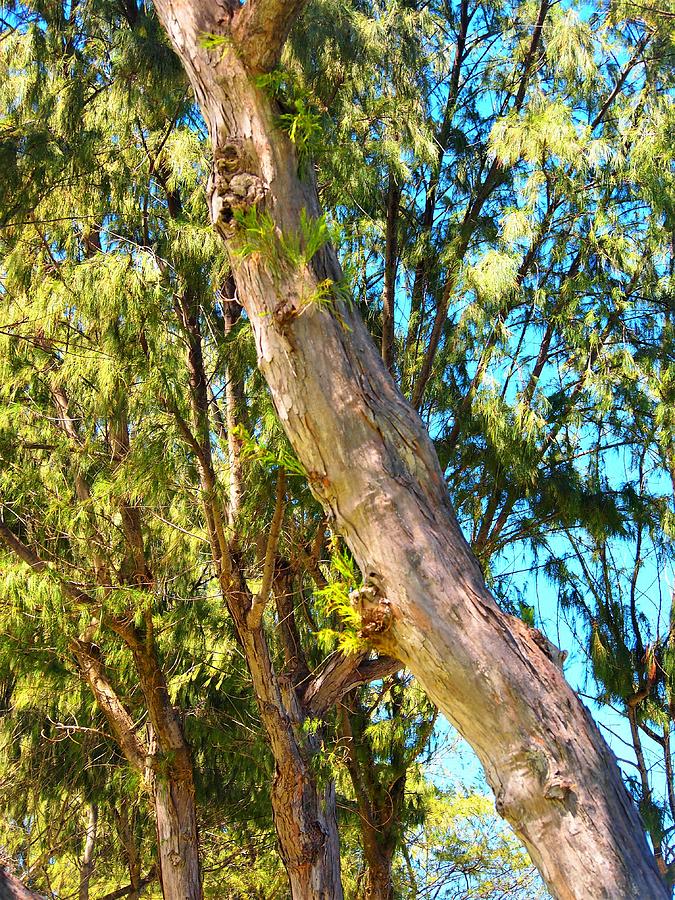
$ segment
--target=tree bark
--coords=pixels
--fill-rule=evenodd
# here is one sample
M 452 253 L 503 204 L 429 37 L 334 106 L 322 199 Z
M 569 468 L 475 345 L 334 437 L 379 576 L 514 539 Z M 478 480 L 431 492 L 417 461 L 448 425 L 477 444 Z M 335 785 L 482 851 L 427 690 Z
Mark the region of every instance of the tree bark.
M 170 703 L 164 677 L 152 650 L 137 636 L 133 627 L 117 624 L 117 632 L 125 636 L 135 660 L 153 731 L 151 746 L 146 745 L 138 738 L 134 721 L 115 691 L 105 672 L 103 661 L 86 641 L 72 639 L 71 648 L 120 748 L 133 768 L 143 774 L 151 788 L 156 815 L 160 883 L 165 900 L 202 900 L 198 836 L 191 757 L 175 711 Z
M 121 804 L 119 811 L 115 810 L 114 814 L 119 838 L 124 850 L 130 882 L 128 894 L 130 900 L 138 900 L 143 880 L 141 876 L 141 862 L 134 832 L 136 808 L 132 807 L 130 812 L 126 805 Z M 156 877 L 153 871 L 150 877 Z
M 35 893 L 24 885 L 21 881 L 3 866 L 0 866 L 0 900 L 44 900 L 44 895 Z
M 97 836 L 98 816 L 98 808 L 96 804 L 90 804 L 87 811 L 87 818 L 85 843 L 81 862 L 80 875 L 79 900 L 89 900 L 89 887 L 91 876 L 94 866 L 94 856 Z
M 196 813 L 195 792 L 191 753 L 184 736 L 179 716 L 170 699 L 165 676 L 157 658 L 151 628 L 151 621 L 147 622 L 145 635 L 139 634 L 133 626 L 117 625 L 116 629 L 131 649 L 152 728 L 156 751 L 148 754 L 148 778 L 152 786 L 156 816 L 159 876 L 165 900 L 202 900 L 198 829 Z
M 327 786 L 323 799 L 307 757 L 309 753 L 299 732 L 304 718 L 291 678 L 287 683 L 273 671 L 269 652 L 261 624 L 251 629 L 245 621 L 244 605 L 230 588 L 228 604 L 243 647 L 263 723 L 275 762 L 275 775 L 271 792 L 272 805 L 281 858 L 287 871 L 293 900 L 342 900 L 339 844 L 334 789 L 332 783 Z
M 562 899 L 667 897 L 634 807 L 623 786 L 616 763 L 591 718 L 526 625 L 500 611 L 457 524 L 433 446 L 417 415 L 397 390 L 357 314 L 336 298 L 336 315 L 324 305 L 306 305 L 321 282 L 341 283 L 342 274 L 334 252 L 326 246 L 306 265 L 297 266 L 256 253 L 231 255 L 239 293 L 255 331 L 259 364 L 269 384 L 281 422 L 307 472 L 310 486 L 351 548 L 369 586 L 360 599 L 363 629 L 377 648 L 406 662 L 433 700 L 477 751 L 497 798 L 497 806 L 526 845 L 553 895 Z M 237 246 L 236 212 L 256 205 L 272 217 L 279 234 L 298 234 L 300 210 L 313 217 L 320 215 L 314 184 L 301 180 L 291 141 L 276 128 L 271 100 L 256 87 L 250 73 L 260 69 L 260 54 L 247 70 L 239 11 L 216 1 L 157 0 L 156 8 L 185 67 L 209 127 L 215 158 L 210 200 L 213 223 L 228 244 Z M 242 10 L 268 22 L 267 39 L 273 43 L 276 0 L 249 0 Z M 206 50 L 200 39 L 205 33 L 230 35 L 217 52 Z M 266 68 L 277 60 L 282 40 L 265 55 Z
M 197 831 L 193 784 L 191 776 L 181 779 L 174 775 L 169 779 L 155 773 L 153 788 L 156 818 L 158 854 L 160 869 L 160 882 L 165 900 L 201 900 L 202 894 L 198 847 L 196 839 Z
M 367 864 L 364 891 L 364 900 L 394 900 L 392 876 L 392 858 L 382 853 L 368 852 L 368 849 L 364 848 Z

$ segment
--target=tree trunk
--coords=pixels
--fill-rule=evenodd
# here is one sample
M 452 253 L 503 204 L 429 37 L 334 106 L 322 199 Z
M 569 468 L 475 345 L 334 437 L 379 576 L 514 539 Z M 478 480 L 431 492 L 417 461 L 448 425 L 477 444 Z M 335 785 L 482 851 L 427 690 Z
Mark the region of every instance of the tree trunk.
M 334 787 L 329 782 L 322 803 L 317 781 L 306 757 L 308 753 L 300 733 L 304 717 L 292 681 L 286 683 L 274 674 L 262 627 L 248 628 L 242 604 L 230 590 L 229 607 L 242 643 L 265 730 L 270 743 L 276 769 L 271 795 L 275 827 L 279 843 L 280 854 L 288 875 L 293 900 L 342 900 L 339 844 Z
M 157 839 L 161 886 L 164 900 L 201 900 L 202 894 L 197 836 L 193 779 L 165 779 L 156 774 L 153 789 L 157 828 Z
M 198 835 L 191 756 L 183 735 L 178 717 L 170 702 L 163 673 L 157 661 L 152 643 L 141 639 L 132 625 L 115 620 L 112 626 L 125 639 L 133 654 L 149 714 L 151 740 L 148 746 L 138 738 L 134 721 L 107 677 L 99 651 L 94 652 L 89 642 L 73 639 L 70 645 L 119 746 L 132 768 L 143 774 L 152 789 L 155 808 L 161 885 L 165 900 L 202 900 Z
M 362 764 L 356 744 L 355 730 L 352 726 L 353 699 L 342 704 L 339 716 L 339 734 L 345 749 L 345 763 L 351 779 L 356 800 L 366 868 L 363 893 L 358 895 L 366 900 L 393 900 L 392 861 L 397 842 L 396 833 L 399 823 L 400 806 L 404 796 L 405 776 L 393 785 L 381 786 L 375 773 L 375 761 L 369 752 Z M 385 791 L 387 810 L 383 816 L 377 802 Z M 366 750 L 362 728 L 358 726 L 358 737 L 361 753 Z M 360 715 L 355 719 L 359 723 Z
M 148 755 L 148 780 L 152 786 L 156 816 L 159 876 L 165 900 L 202 900 L 198 829 L 196 813 L 194 780 L 191 753 L 184 736 L 178 713 L 171 703 L 164 673 L 157 658 L 152 632 L 152 622 L 148 616 L 145 635 L 139 634 L 133 626 L 117 624 L 115 629 L 126 641 L 132 652 L 142 691 L 146 701 L 151 732 L 150 751 Z
M 263 584 L 258 595 L 252 594 L 241 571 L 241 560 L 225 534 L 222 509 L 217 497 L 217 476 L 212 463 L 209 414 L 198 311 L 187 296 L 177 304 L 177 311 L 188 336 L 188 363 L 194 433 L 189 444 L 197 454 L 197 464 L 203 491 L 203 505 L 214 565 L 251 677 L 262 720 L 270 745 L 276 769 L 271 795 L 275 825 L 282 859 L 286 868 L 294 900 L 341 900 L 340 862 L 334 802 L 322 804 L 316 779 L 309 763 L 308 737 L 302 732 L 303 714 L 292 675 L 276 676 L 263 626 L 263 616 L 272 586 L 277 545 L 284 509 L 283 479 L 279 481 L 276 507 L 269 537 L 270 546 L 266 552 Z M 142 646 L 134 652 L 153 725 L 170 703 L 165 687 L 157 689 L 162 672 L 154 674 Z M 237 420 L 234 393 L 228 400 L 228 437 L 234 435 Z M 239 502 L 239 477 L 235 491 L 230 487 L 229 519 L 234 520 Z M 226 300 L 222 300 L 226 328 L 233 326 L 234 299 Z M 163 736 L 164 744 L 178 746 L 179 735 L 174 731 Z M 239 450 L 234 455 L 239 468 Z
M 285 772 L 277 767 L 272 793 L 272 801 L 275 826 L 279 840 L 280 854 L 288 875 L 293 900 L 341 900 L 343 894 L 341 885 L 339 843 L 333 782 L 327 788 L 322 809 L 316 804 L 317 790 L 314 779 L 308 774 L 301 782 L 297 776 L 302 767 L 296 764 L 295 769 L 288 768 Z
M 0 900 L 44 900 L 44 895 L 35 893 L 24 885 L 21 881 L 8 870 L 4 866 L 0 866 Z
M 378 858 L 366 854 L 367 868 L 365 878 L 364 900 L 394 900 L 392 877 L 392 859 L 385 854 L 380 854 Z
M 141 863 L 134 831 L 136 808 L 132 806 L 131 811 L 122 803 L 119 811 L 114 812 L 119 837 L 126 857 L 130 883 L 129 900 L 139 900 L 142 881 L 141 874 Z
M 526 845 L 553 895 L 561 899 L 668 897 L 649 850 L 636 811 L 623 786 L 616 762 L 590 717 L 544 650 L 536 633 L 520 621 L 501 612 L 485 586 L 481 571 L 457 524 L 433 446 L 417 415 L 396 389 L 356 312 L 335 297 L 336 315 L 323 304 L 310 304 L 320 282 L 340 284 L 342 273 L 332 248 L 324 247 L 306 266 L 256 253 L 232 255 L 238 292 L 254 328 L 260 368 L 268 381 L 281 422 L 307 472 L 310 485 L 350 547 L 369 585 L 360 602 L 364 632 L 378 648 L 405 661 L 434 701 L 476 750 L 496 795 L 497 806 Z M 213 223 L 230 246 L 237 244 L 236 212 L 257 205 L 272 217 L 279 234 L 298 234 L 300 210 L 313 217 L 320 215 L 314 184 L 301 181 L 291 141 L 276 128 L 273 106 L 250 76 L 274 66 L 298 2 L 250 0 L 237 11 L 216 0 L 157 0 L 156 8 L 187 71 L 209 127 L 215 158 L 210 201 Z M 203 48 L 203 34 L 229 34 L 217 52 Z
M 89 896 L 89 884 L 94 865 L 94 856 L 96 844 L 98 817 L 98 808 L 96 804 L 90 804 L 87 811 L 87 818 L 85 843 L 81 862 L 80 875 L 79 900 L 88 900 Z

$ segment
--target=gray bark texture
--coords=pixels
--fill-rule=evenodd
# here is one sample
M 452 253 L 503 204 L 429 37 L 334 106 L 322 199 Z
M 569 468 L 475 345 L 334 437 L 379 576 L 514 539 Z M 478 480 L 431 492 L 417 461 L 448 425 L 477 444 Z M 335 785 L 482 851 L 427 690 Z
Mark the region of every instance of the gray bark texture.
M 616 762 L 582 704 L 524 622 L 501 613 L 457 524 L 432 443 L 415 412 L 398 391 L 357 314 L 337 298 L 332 311 L 309 300 L 325 278 L 340 284 L 342 274 L 334 250 L 325 246 L 308 265 L 295 266 L 257 254 L 231 256 L 238 292 L 254 329 L 260 367 L 269 384 L 279 417 L 308 475 L 310 485 L 356 557 L 368 586 L 361 596 L 362 629 L 379 651 L 404 661 L 434 701 L 478 753 L 497 799 L 497 807 L 523 841 L 553 895 L 561 900 L 605 898 L 666 898 L 669 894 L 658 873 L 633 804 L 625 791 Z M 251 0 L 238 9 L 217 0 L 156 0 L 155 6 L 188 75 L 210 131 L 215 160 L 210 189 L 211 219 L 230 249 L 236 249 L 239 234 L 234 213 L 255 206 L 272 217 L 279 234 L 297 233 L 302 208 L 312 218 L 320 215 L 314 184 L 300 178 L 292 143 L 276 127 L 272 101 L 256 87 L 252 75 L 276 64 L 288 26 L 289 7 L 276 0 Z M 205 50 L 201 38 L 211 33 L 226 36 L 221 49 Z M 247 33 L 246 21 L 257 23 L 255 35 Z

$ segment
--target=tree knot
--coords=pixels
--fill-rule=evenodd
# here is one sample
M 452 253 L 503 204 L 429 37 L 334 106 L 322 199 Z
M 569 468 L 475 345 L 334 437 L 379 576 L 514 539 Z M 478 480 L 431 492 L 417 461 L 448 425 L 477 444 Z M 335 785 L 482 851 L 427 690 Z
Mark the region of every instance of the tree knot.
M 223 234 L 225 238 L 233 238 L 235 231 L 235 212 L 245 212 L 264 200 L 265 188 L 262 180 L 254 171 L 254 160 L 241 140 L 233 138 L 214 149 L 214 163 L 209 185 L 210 204 L 212 221 Z
M 365 585 L 353 591 L 349 595 L 351 605 L 359 613 L 361 620 L 361 628 L 358 635 L 365 639 L 384 633 L 391 627 L 393 616 L 391 604 L 389 600 L 382 596 L 380 587 L 370 578 Z
M 563 667 L 568 655 L 567 651 L 561 650 L 551 641 L 537 628 L 530 628 L 530 632 L 533 639 L 536 644 L 562 673 Z
M 575 804 L 576 796 L 575 790 L 576 784 L 572 779 L 564 777 L 555 777 L 549 780 L 544 793 L 545 798 L 561 804 L 571 811 Z

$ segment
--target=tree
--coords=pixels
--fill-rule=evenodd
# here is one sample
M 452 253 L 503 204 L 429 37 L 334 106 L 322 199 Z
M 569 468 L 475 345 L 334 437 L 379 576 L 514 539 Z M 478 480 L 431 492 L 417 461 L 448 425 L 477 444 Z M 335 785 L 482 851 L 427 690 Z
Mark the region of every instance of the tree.
M 363 629 L 377 647 L 402 659 L 477 751 L 496 793 L 498 806 L 525 842 L 551 890 L 559 897 L 601 897 L 610 882 L 617 896 L 666 895 L 613 759 L 586 714 L 530 628 L 500 612 L 484 585 L 483 576 L 458 527 L 432 445 L 417 416 L 398 393 L 353 308 L 340 297 L 341 269 L 324 234 L 312 175 L 300 176 L 293 142 L 274 125 L 278 106 L 258 85 L 255 77 L 273 69 L 300 4 L 253 2 L 225 14 L 218 6 L 187 6 L 159 0 L 158 13 L 188 73 L 208 125 L 215 154 L 210 203 L 212 221 L 230 249 L 238 292 L 255 330 L 260 366 L 268 381 L 282 423 L 308 475 L 310 484 L 351 548 L 366 579 L 359 598 Z M 534 23 L 526 71 L 535 56 L 543 22 Z M 445 316 L 439 315 L 432 344 L 437 345 Z
M 4 210 L 12 218 L 27 216 L 29 234 L 9 223 L 3 301 L 5 321 L 2 519 L 0 539 L 14 559 L 4 591 L 19 603 L 38 603 L 38 616 L 59 618 L 53 641 L 74 656 L 131 767 L 153 784 L 162 884 L 166 896 L 201 896 L 193 766 L 156 635 L 169 628 L 180 638 L 173 619 L 197 617 L 203 583 L 213 576 L 233 618 L 234 633 L 250 672 L 276 768 L 271 795 L 282 854 L 297 891 L 340 896 L 339 854 L 333 786 L 318 781 L 310 763 L 318 748 L 316 737 L 302 729 L 309 710 L 321 718 L 345 690 L 400 666 L 390 659 L 370 661 L 366 652 L 338 654 L 312 678 L 296 635 L 294 574 L 280 558 L 287 489 L 282 465 L 252 491 L 243 490 L 239 416 L 244 417 L 238 372 L 225 370 L 225 414 L 208 391 L 221 354 L 232 344 L 240 311 L 219 258 L 200 224 L 202 193 L 194 188 L 202 165 L 184 91 L 175 83 L 176 65 L 166 60 L 165 77 L 126 96 L 116 85 L 128 83 L 140 39 L 159 66 L 167 49 L 154 46 L 158 26 L 130 3 L 120 12 L 128 27 L 117 37 L 118 10 L 84 20 L 82 11 L 55 5 L 42 12 L 24 8 L 28 26 L 13 35 L 4 62 L 11 78 L 17 60 L 24 64 L 9 110 L 5 147 L 13 181 L 25 187 L 20 199 L 5 197 Z M 134 712 L 110 669 L 111 653 L 103 636 L 121 639 L 131 657 L 146 706 Z M 96 172 L 92 192 L 36 190 L 34 173 L 40 169 L 59 182 L 65 157 L 73 184 Z M 263 547 L 234 527 L 246 502 L 253 520 L 270 519 L 270 538 Z M 278 673 L 264 612 L 273 602 L 282 625 L 284 673 Z M 122 40 L 119 55 L 82 52 L 88 46 Z M 85 133 L 71 144 L 70 124 L 80 114 Z M 109 121 L 105 110 L 114 101 L 128 114 Z M 317 516 L 316 555 L 321 551 L 326 523 Z M 152 728 L 144 741 L 135 723 L 147 714 Z M 73 233 L 63 209 L 85 223 Z M 255 592 L 249 570 L 257 566 L 263 575 Z M 42 42 L 42 24 L 48 25 L 49 53 Z M 56 98 L 69 97 L 67 116 Z M 130 173 L 142 168 L 147 180 Z

